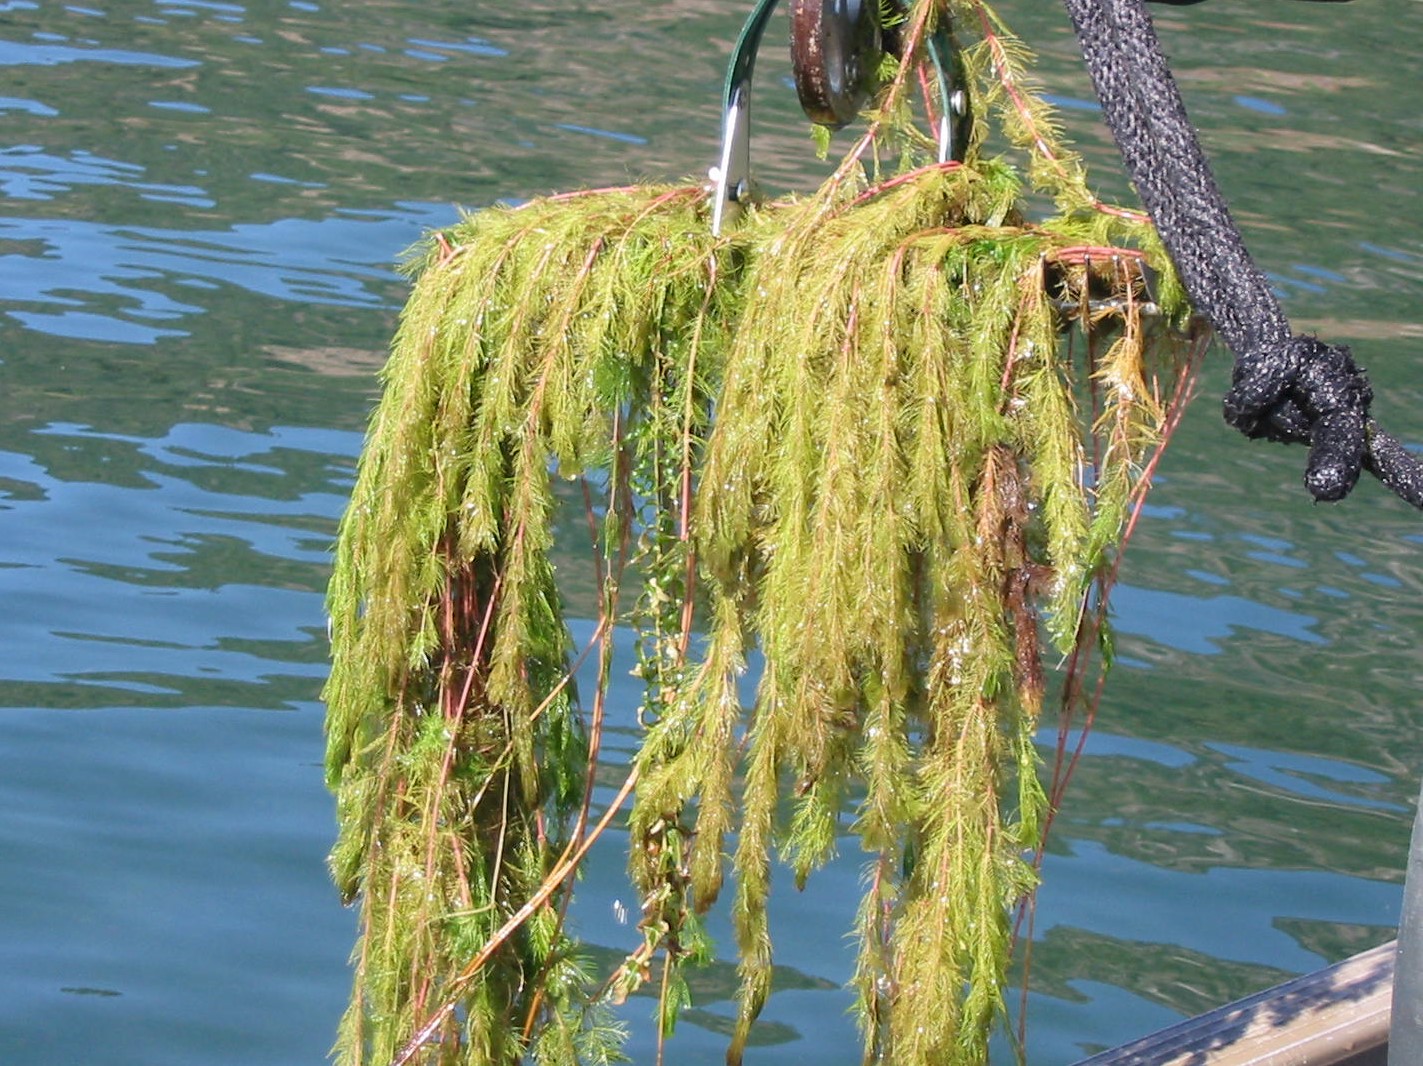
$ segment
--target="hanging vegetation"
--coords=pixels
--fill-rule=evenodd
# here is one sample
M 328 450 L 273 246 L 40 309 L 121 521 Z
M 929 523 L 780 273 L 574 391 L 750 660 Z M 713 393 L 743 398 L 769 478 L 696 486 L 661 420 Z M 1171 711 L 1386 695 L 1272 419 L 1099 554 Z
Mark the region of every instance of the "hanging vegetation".
M 904 61 L 887 65 L 867 133 L 814 195 L 762 204 L 717 238 L 700 185 L 595 190 L 480 211 L 423 244 L 340 536 L 329 599 L 334 661 L 328 688 L 328 778 L 339 799 L 340 836 L 330 862 L 344 897 L 361 905 L 354 992 L 335 1050 L 343 1065 L 612 1062 L 621 1039 L 611 1006 L 657 972 L 664 1032 L 687 997 L 680 970 L 708 951 L 699 920 L 731 874 L 742 1004 L 729 1058 L 736 1062 L 771 986 L 772 934 L 767 917 L 771 864 L 783 860 L 802 881 L 833 854 L 848 824 L 868 858 L 855 981 L 869 1061 L 911 1065 L 984 1062 L 990 1027 L 1003 1015 L 1013 907 L 1034 889 L 1032 859 L 1050 811 L 1032 739 L 1045 694 L 1042 642 L 1085 663 L 1106 578 L 1194 348 L 1177 329 L 1187 311 L 1153 234 L 1137 214 L 1097 203 L 1023 74 L 1028 56 L 980 0 L 916 0 L 899 30 Z M 642 901 L 642 941 L 613 975 L 592 973 L 563 924 L 578 863 L 630 793 L 631 872 Z M 909 108 L 926 32 L 949 13 L 980 36 L 966 54 L 979 135 L 995 117 L 1009 156 L 929 165 Z M 574 655 L 552 562 L 556 479 L 580 479 L 589 505 L 600 597 L 594 692 L 573 692 Z M 598 827 L 589 824 L 614 625 L 637 628 L 646 731 L 635 765 Z M 1029 221 L 1020 202 L 1029 189 L 1055 202 L 1053 217 Z M 738 687 L 754 654 L 764 663 L 750 707 Z

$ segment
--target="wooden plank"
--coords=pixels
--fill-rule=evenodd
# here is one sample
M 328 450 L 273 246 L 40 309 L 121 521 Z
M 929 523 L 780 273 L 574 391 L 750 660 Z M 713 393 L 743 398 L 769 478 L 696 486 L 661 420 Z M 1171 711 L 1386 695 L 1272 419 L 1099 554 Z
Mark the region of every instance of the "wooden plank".
M 1356 1066 L 1382 1062 L 1388 1038 L 1396 942 L 1390 942 L 1322 970 L 1311 973 L 1079 1062 L 1078 1066 Z

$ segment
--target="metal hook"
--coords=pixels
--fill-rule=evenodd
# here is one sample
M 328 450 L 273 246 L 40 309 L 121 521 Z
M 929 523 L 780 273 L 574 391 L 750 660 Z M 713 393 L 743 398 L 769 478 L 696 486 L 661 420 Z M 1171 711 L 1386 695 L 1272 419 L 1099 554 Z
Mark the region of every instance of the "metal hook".
M 802 109 L 813 122 L 835 128 L 847 122 L 862 102 L 869 75 L 865 50 L 877 50 L 881 44 L 877 20 L 872 34 L 865 31 L 865 20 L 873 16 L 865 0 L 796 0 L 792 47 L 792 57 Z M 750 161 L 749 103 L 756 55 L 778 0 L 758 0 L 736 41 L 724 86 L 720 161 L 708 171 L 712 184 L 712 231 L 717 237 L 753 197 Z M 939 161 L 962 160 L 969 140 L 971 117 L 967 94 L 967 84 L 960 49 L 946 25 L 941 25 L 927 43 L 927 51 L 934 65 L 941 103 L 937 134 Z
M 749 111 L 750 91 L 756 55 L 769 20 L 779 0 L 759 0 L 744 26 L 733 51 L 724 87 L 723 100 L 722 144 L 719 163 L 708 174 L 714 183 L 712 232 L 719 237 L 725 223 L 738 214 L 751 195 L 750 172 Z
M 972 119 L 968 96 L 967 78 L 960 47 L 945 21 L 939 25 L 927 43 L 927 50 L 934 67 L 940 95 L 940 115 L 937 126 L 938 162 L 963 161 L 971 135 Z

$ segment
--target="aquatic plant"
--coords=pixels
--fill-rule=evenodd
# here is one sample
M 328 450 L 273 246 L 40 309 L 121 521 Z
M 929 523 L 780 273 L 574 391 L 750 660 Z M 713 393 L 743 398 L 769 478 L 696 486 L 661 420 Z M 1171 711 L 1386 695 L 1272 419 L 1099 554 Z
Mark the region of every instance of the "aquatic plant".
M 1140 215 L 1096 202 L 1026 75 L 1028 54 L 980 0 L 916 0 L 899 30 L 904 60 L 886 65 L 866 132 L 815 194 L 761 204 L 721 237 L 711 235 L 705 189 L 697 185 L 592 190 L 481 210 L 424 242 L 409 262 L 415 285 L 402 317 L 340 535 L 329 596 L 334 664 L 327 688 L 328 778 L 337 795 L 340 832 L 330 863 L 344 898 L 361 904 L 353 996 L 335 1047 L 341 1064 L 615 1061 L 621 1032 L 611 1007 L 659 971 L 659 1019 L 667 1033 L 688 996 L 682 971 L 710 951 L 700 920 L 730 872 L 742 999 L 728 1061 L 737 1061 L 771 986 L 770 867 L 781 860 L 803 881 L 842 845 L 844 818 L 868 857 L 854 980 L 870 1062 L 980 1063 L 1004 997 L 1014 908 L 1035 886 L 1032 857 L 1051 809 L 1032 740 L 1045 693 L 1044 645 L 1088 671 L 1117 549 L 1199 347 L 1181 328 L 1188 312 L 1155 236 Z M 641 941 L 614 974 L 594 974 L 564 924 L 577 866 L 630 793 L 631 873 L 642 902 Z M 948 16 L 980 35 L 966 53 L 978 134 L 965 163 L 930 163 L 911 108 L 926 33 Z M 553 563 L 559 478 L 582 483 L 599 590 L 595 690 L 574 693 L 575 658 Z M 637 629 L 646 731 L 636 761 L 596 826 L 590 824 L 615 625 Z M 754 701 L 743 706 L 740 683 L 754 655 L 761 663 Z M 1051 217 L 1031 219 L 1021 203 L 1029 192 L 1051 199 Z M 984 132 L 996 121 L 1005 156 L 989 157 Z M 1063 690 L 1069 712 L 1086 697 L 1074 681 Z

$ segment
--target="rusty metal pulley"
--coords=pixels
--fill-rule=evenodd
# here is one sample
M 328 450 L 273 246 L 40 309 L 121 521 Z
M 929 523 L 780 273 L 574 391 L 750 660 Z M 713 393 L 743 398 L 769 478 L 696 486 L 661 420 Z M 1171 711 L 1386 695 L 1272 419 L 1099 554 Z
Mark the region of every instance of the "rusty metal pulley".
M 792 0 L 790 45 L 795 84 L 802 109 L 812 122 L 837 130 L 855 119 L 875 88 L 876 69 L 883 53 L 898 54 L 897 35 L 881 27 L 880 0 Z M 750 172 L 749 137 L 749 101 L 756 54 L 778 0 L 757 0 L 734 48 L 724 88 L 721 153 L 709 175 L 713 184 L 713 232 L 718 233 L 754 197 Z M 940 26 L 924 44 L 935 71 L 940 99 L 937 135 L 939 160 L 962 159 L 968 140 L 970 114 L 959 50 L 946 26 Z
M 848 124 L 858 115 L 873 86 L 874 76 L 882 44 L 877 0 L 792 0 L 790 48 L 795 85 L 802 109 L 812 122 L 836 129 Z

